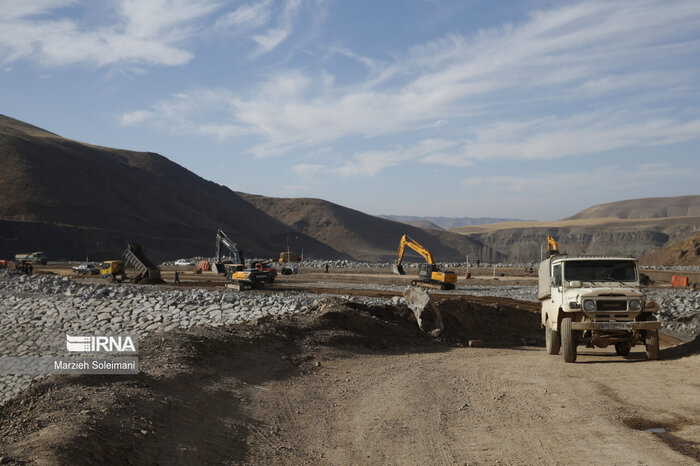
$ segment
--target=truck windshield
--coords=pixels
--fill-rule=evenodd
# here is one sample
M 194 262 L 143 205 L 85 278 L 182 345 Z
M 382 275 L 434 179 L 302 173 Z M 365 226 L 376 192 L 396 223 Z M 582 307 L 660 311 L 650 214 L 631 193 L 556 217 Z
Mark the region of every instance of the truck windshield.
M 627 260 L 597 260 L 593 261 L 566 261 L 564 269 L 565 281 L 572 281 L 576 280 L 583 281 L 616 281 L 623 282 L 634 281 L 637 279 L 636 268 L 636 262 Z

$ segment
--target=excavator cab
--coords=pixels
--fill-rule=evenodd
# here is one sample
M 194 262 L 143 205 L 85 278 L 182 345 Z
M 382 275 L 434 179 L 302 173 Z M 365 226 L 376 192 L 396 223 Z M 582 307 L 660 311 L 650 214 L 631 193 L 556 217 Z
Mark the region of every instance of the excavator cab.
M 418 276 L 423 279 L 430 280 L 433 278 L 432 275 L 434 271 L 438 271 L 437 265 L 433 264 L 429 264 L 425 263 L 427 264 L 421 264 L 420 263 Z

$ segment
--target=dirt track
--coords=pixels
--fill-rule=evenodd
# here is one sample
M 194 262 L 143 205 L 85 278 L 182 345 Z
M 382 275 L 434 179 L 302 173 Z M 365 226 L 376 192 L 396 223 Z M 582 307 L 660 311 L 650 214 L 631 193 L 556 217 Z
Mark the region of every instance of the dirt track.
M 308 314 L 267 319 L 226 329 L 200 329 L 156 335 L 143 342 L 140 355 L 142 373 L 137 376 L 54 376 L 34 386 L 0 410 L 0 456 L 13 461 L 92 463 L 98 462 L 186 464 L 205 463 L 456 464 L 685 464 L 700 460 L 700 340 L 662 351 L 662 361 L 649 362 L 636 347 L 628 358 L 615 356 L 612 351 L 581 349 L 578 364 L 565 364 L 560 356 L 547 356 L 542 346 L 537 314 L 523 308 L 444 301 L 438 303 L 453 328 L 437 341 L 418 331 L 409 310 L 389 307 L 373 308 L 336 300 Z M 465 341 L 481 337 L 489 348 L 464 348 Z M 647 428 L 665 428 L 669 433 L 646 432 Z M 529 346 L 518 346 L 523 336 L 530 340 Z

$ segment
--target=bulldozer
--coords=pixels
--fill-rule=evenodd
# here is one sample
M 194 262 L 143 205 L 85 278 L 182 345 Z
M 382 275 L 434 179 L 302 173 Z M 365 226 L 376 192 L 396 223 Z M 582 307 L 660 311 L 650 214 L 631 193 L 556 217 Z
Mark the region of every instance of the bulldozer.
M 404 275 L 405 273 L 402 263 L 406 247 L 411 248 L 425 258 L 426 263 L 419 266 L 419 279 L 411 281 L 411 285 L 443 290 L 450 290 L 455 288 L 457 279 L 456 273 L 452 271 L 441 271 L 438 266 L 434 262 L 431 252 L 404 233 L 401 239 L 398 250 L 398 257 L 392 267 L 393 274 Z

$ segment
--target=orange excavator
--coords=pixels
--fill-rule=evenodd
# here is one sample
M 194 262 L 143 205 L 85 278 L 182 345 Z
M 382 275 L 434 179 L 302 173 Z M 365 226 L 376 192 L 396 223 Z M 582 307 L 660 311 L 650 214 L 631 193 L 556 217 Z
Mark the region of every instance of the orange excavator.
M 398 257 L 392 268 L 393 273 L 401 275 L 405 273 L 402 263 L 406 247 L 411 248 L 425 258 L 426 263 L 419 266 L 418 280 L 412 280 L 411 285 L 444 290 L 455 288 L 457 277 L 455 272 L 451 271 L 441 271 L 438 266 L 434 262 L 432 254 L 424 247 L 407 235 L 403 235 L 400 241 L 398 252 Z

